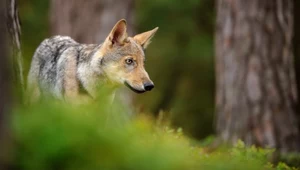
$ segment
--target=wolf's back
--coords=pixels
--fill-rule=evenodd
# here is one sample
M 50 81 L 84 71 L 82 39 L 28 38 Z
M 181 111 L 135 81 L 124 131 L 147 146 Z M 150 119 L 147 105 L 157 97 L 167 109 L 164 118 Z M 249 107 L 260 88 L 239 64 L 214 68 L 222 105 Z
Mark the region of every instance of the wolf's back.
M 61 56 L 66 50 L 71 48 L 75 49 L 79 48 L 79 44 L 75 41 L 69 37 L 65 36 L 55 36 L 44 40 L 39 46 L 36 50 L 32 59 L 30 70 L 28 75 L 27 88 L 30 96 L 35 97 L 39 97 L 41 92 L 45 93 L 55 93 L 56 97 L 60 97 L 58 89 L 55 89 L 58 81 L 62 78 L 63 75 L 58 75 L 60 71 L 59 68 L 59 60 Z

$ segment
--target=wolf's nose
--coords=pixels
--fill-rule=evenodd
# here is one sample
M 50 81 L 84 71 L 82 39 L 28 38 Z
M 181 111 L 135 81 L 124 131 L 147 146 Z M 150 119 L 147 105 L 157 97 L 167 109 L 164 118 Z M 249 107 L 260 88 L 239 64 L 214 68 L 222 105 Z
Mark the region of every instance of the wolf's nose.
M 154 88 L 154 84 L 152 82 L 148 82 L 144 84 L 144 88 L 146 91 L 150 91 Z

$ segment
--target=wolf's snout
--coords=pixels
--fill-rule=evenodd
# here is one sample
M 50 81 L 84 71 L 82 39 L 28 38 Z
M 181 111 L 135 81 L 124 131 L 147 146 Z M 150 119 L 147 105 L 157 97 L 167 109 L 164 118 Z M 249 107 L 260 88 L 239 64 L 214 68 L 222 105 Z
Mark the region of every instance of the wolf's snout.
M 146 91 L 150 91 L 154 88 L 154 84 L 151 82 L 146 82 L 148 83 L 144 83 L 144 88 Z

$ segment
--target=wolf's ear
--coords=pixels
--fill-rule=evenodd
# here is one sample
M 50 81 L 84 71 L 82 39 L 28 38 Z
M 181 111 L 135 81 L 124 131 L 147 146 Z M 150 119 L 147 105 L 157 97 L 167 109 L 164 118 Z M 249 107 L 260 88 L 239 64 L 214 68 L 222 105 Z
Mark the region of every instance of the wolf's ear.
M 108 39 L 111 43 L 112 45 L 117 44 L 121 45 L 127 37 L 127 34 L 126 29 L 127 29 L 126 25 L 126 21 L 125 19 L 121 19 L 121 20 L 117 22 L 111 31 L 108 37 Z
M 152 30 L 136 35 L 133 37 L 135 41 L 136 40 L 145 50 L 147 47 L 150 43 L 153 36 L 154 36 L 158 29 L 158 27 L 157 27 Z

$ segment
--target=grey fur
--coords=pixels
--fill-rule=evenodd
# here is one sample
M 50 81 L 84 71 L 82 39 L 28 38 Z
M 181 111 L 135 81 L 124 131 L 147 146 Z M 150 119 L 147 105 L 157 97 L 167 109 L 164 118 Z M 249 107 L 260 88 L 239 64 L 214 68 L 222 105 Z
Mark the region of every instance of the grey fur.
M 133 55 L 138 52 L 142 53 L 143 57 L 144 57 L 143 49 L 131 39 L 127 40 L 131 42 L 132 45 L 128 46 L 123 46 L 110 51 L 96 61 L 94 61 L 94 55 L 101 49 L 102 44 L 81 44 L 66 36 L 55 36 L 43 41 L 36 50 L 32 60 L 31 66 L 28 77 L 28 86 L 39 88 L 40 92 L 42 96 L 52 96 L 56 98 L 63 99 L 64 92 L 69 89 L 64 89 L 64 81 L 66 64 L 69 62 L 67 57 L 70 57 L 76 60 L 76 71 L 78 83 L 84 92 L 91 96 L 95 93 L 95 87 L 100 83 L 99 79 L 102 79 L 103 83 L 106 79 L 105 75 L 102 70 L 108 64 L 112 62 L 116 62 L 124 56 Z
M 64 74 L 67 57 L 73 57 L 77 62 L 77 66 L 89 65 L 93 54 L 101 47 L 101 45 L 93 44 L 88 45 L 84 44 L 80 44 L 75 41 L 69 37 L 65 36 L 55 36 L 50 38 L 43 41 L 37 49 L 32 59 L 31 66 L 28 77 L 28 86 L 32 85 L 37 84 L 41 91 L 42 95 L 46 94 L 58 98 L 62 99 L 64 91 L 63 86 L 64 82 L 63 81 Z M 78 77 L 79 82 L 81 82 L 80 77 Z
M 134 91 L 138 93 L 149 91 L 155 86 L 144 68 L 144 63 L 145 55 L 143 50 L 146 48 L 158 28 L 137 35 L 133 37 L 128 37 L 126 31 L 126 21 L 123 19 L 118 21 L 106 39 L 102 44 L 81 44 L 66 36 L 55 36 L 43 41 L 36 50 L 32 60 L 31 66 L 28 77 L 28 91 L 31 102 L 36 100 L 41 96 L 51 96 L 60 99 L 74 99 L 90 97 L 95 98 L 97 93 L 97 87 L 108 81 L 114 84 L 124 84 Z M 84 95 L 80 95 L 83 91 Z

